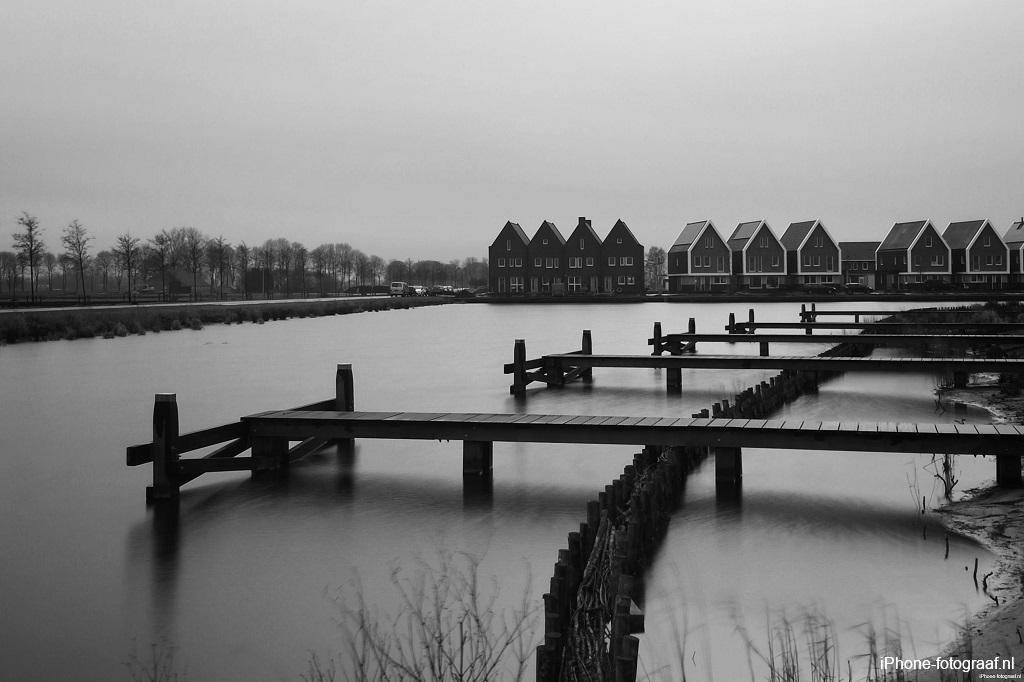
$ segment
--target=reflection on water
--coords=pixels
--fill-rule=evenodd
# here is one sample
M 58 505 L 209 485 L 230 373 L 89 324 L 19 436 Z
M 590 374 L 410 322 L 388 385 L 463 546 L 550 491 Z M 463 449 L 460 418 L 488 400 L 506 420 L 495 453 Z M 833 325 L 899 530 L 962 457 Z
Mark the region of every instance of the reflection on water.
M 393 600 L 389 567 L 441 548 L 483 556 L 482 571 L 502 577 L 502 594 L 516 596 L 531 580 L 538 601 L 559 549 L 585 516 L 585 504 L 630 462 L 632 449 L 612 446 L 495 444 L 493 483 L 463 486 L 460 442 L 360 441 L 348 453 L 330 450 L 293 466 L 285 481 L 253 480 L 241 473 L 211 474 L 185 486 L 178 509 L 144 507 L 148 468 L 125 468 L 124 446 L 148 439 L 154 392 L 177 392 L 183 431 L 233 420 L 242 414 L 306 403 L 332 395 L 335 364 L 354 364 L 356 409 L 385 409 L 686 416 L 771 375 L 760 371 L 686 370 L 682 395 L 667 395 L 660 370 L 596 369 L 593 384 L 531 390 L 525 401 L 512 398 L 500 366 L 511 359 L 513 338 L 526 338 L 530 356 L 578 348 L 581 328 L 593 329 L 595 353 L 646 353 L 652 323 L 659 319 L 667 332 L 683 329 L 693 315 L 700 331 L 718 331 L 736 305 L 455 306 L 234 326 L 122 339 L 50 343 L 0 348 L 0 383 L 20 388 L 0 413 L 5 455 L 0 461 L 0 491 L 8 511 L 0 520 L 6 562 L 0 592 L 0 635 L 10 652 L 4 672 L 13 679 L 118 679 L 132 643 L 168 639 L 194 679 L 296 679 L 310 651 L 338 651 L 333 592 L 359 579 L 368 602 L 385 606 Z M 881 603 L 898 609 L 920 642 L 943 639 L 962 605 L 974 608 L 984 601 L 964 577 L 961 564 L 992 561 L 976 547 L 953 537 L 948 561 L 934 517 L 917 511 L 921 495 L 933 509 L 940 493 L 920 456 L 745 450 L 741 497 L 716 498 L 712 465 L 695 472 L 649 580 L 644 661 L 673 648 L 671 621 L 686 618 L 696 658 L 715 656 L 718 679 L 732 679 L 737 618 L 755 633 L 766 609 L 814 603 L 843 627 L 865 620 Z M 931 376 L 865 374 L 837 377 L 785 409 L 808 419 L 927 421 L 952 417 L 935 413 Z M 963 457 L 958 462 L 962 488 L 992 479 L 992 463 Z M 759 305 L 757 319 L 795 320 L 799 304 Z M 701 344 L 704 353 L 755 353 L 749 344 Z M 817 353 L 826 346 L 778 345 L 779 354 Z

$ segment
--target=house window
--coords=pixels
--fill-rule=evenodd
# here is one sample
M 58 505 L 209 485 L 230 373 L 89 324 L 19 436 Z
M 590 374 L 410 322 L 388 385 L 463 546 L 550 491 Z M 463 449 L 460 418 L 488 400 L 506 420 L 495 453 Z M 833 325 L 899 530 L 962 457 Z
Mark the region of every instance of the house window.
M 706 237 L 705 242 L 705 248 L 709 249 L 713 248 L 713 239 L 712 235 L 708 234 Z
M 933 245 L 933 240 L 931 235 L 927 235 L 925 241 L 925 246 L 928 247 L 932 247 Z
M 621 244 L 622 242 L 622 238 L 617 236 L 616 241 L 617 244 Z
M 522 258 L 516 258 L 514 263 L 514 267 L 516 267 L 520 268 L 523 266 L 523 262 Z
M 594 261 L 593 257 L 587 257 L 586 260 L 586 265 L 587 267 L 591 267 L 594 265 Z
M 568 259 L 568 267 L 571 269 L 582 268 L 582 258 L 577 257 L 573 257 Z
M 830 271 L 834 270 L 835 265 L 833 256 L 826 256 L 826 270 Z
M 556 257 L 555 259 L 554 257 L 554 266 L 556 269 L 560 267 L 560 259 Z
M 616 259 L 614 256 L 608 258 L 608 266 L 613 268 L 616 264 Z
M 1002 258 L 1001 254 L 997 254 L 995 263 L 998 267 L 1002 265 Z
M 625 280 L 626 280 L 625 276 L 621 275 L 617 277 L 617 284 L 621 286 L 625 284 Z
M 541 290 L 545 292 L 550 291 L 551 281 L 549 278 L 542 278 L 541 283 Z
M 498 287 L 498 293 L 504 293 L 507 289 L 507 285 L 505 277 L 499 277 L 497 281 Z
M 571 292 L 579 292 L 581 289 L 580 278 L 577 276 L 568 276 L 568 290 Z
M 938 254 L 931 257 L 931 266 L 944 266 L 944 258 L 942 254 Z
M 987 255 L 986 258 L 986 264 L 987 266 L 991 266 L 994 264 L 994 260 L 992 255 Z
M 814 246 L 819 248 L 823 246 L 823 238 L 821 234 L 820 233 L 815 235 L 814 242 Z
M 808 266 L 807 267 L 811 266 L 811 258 L 810 254 L 805 254 L 804 257 L 804 266 Z
M 772 267 L 778 267 L 780 264 L 780 258 L 778 254 L 776 254 L 772 256 Z
M 624 256 L 620 258 L 620 266 L 633 266 L 633 257 Z
M 914 258 L 913 263 L 915 268 L 920 267 L 921 263 L 920 262 L 920 257 L 918 256 L 914 256 Z
M 987 234 L 986 234 L 984 238 L 983 243 L 985 247 L 991 246 L 991 236 Z
M 580 250 L 584 250 L 585 246 L 585 241 L 582 237 L 579 241 L 579 246 Z
M 543 259 L 541 258 L 535 258 L 534 263 L 534 267 L 538 268 L 543 267 Z
M 626 279 L 626 284 L 629 285 L 634 285 L 635 283 L 635 277 L 633 276 L 627 276 Z
M 505 259 L 503 258 L 499 258 L 498 261 L 498 267 L 500 268 L 504 268 L 505 266 Z
M 549 269 L 553 268 L 554 266 L 554 262 L 553 258 L 546 258 L 545 261 L 545 267 Z
M 825 275 L 821 276 L 820 280 L 822 284 L 829 284 L 833 283 L 833 276 L 829 275 Z
M 520 293 L 524 290 L 523 280 L 523 276 L 514 276 L 510 278 L 510 282 L 509 289 L 511 293 Z
M 511 251 L 511 240 L 506 240 L 506 251 Z
M 759 247 L 768 247 L 768 235 L 762 232 L 759 239 Z
M 729 277 L 714 277 L 712 281 L 714 285 L 715 284 L 720 285 L 725 285 L 729 283 Z
M 543 245 L 547 245 L 548 244 L 548 240 L 549 239 L 545 238 L 541 240 Z
M 719 272 L 720 271 L 724 269 L 724 257 L 722 256 L 718 256 L 716 260 L 716 268 Z

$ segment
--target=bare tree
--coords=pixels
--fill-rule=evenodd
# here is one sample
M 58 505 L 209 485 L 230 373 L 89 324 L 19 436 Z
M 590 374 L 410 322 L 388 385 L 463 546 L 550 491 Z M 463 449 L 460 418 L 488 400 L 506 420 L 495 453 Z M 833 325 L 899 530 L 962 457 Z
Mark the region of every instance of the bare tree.
M 291 250 L 294 269 L 299 278 L 299 285 L 304 298 L 306 295 L 306 271 L 309 261 L 309 254 L 304 245 L 298 242 L 291 243 Z
M 36 296 L 36 271 L 45 248 L 42 239 L 42 229 L 39 224 L 38 218 L 24 211 L 17 219 L 17 223 L 23 228 L 23 232 L 17 232 L 13 234 L 15 252 L 22 263 L 22 267 L 27 267 L 29 271 L 30 295 L 29 300 L 34 303 Z
M 150 240 L 151 255 L 155 260 L 161 276 L 161 298 L 166 299 L 167 295 L 167 271 L 175 266 L 177 261 L 180 243 L 180 234 L 178 230 L 162 230 Z
M 94 260 L 95 266 L 101 275 L 102 288 L 105 293 L 108 287 L 108 278 L 110 269 L 114 264 L 116 259 L 114 255 L 111 251 L 104 250 L 97 253 Z
M 48 291 L 52 291 L 53 287 L 52 284 L 53 272 L 58 266 L 59 262 L 57 256 L 50 251 L 46 251 L 42 257 L 42 262 L 47 272 L 47 277 Z
M 659 292 L 663 291 L 663 278 L 667 262 L 665 249 L 657 246 L 651 246 L 646 255 L 644 272 L 645 276 L 645 285 L 647 290 Z
M 121 264 L 123 269 L 127 276 L 128 299 L 131 303 L 133 294 L 132 279 L 133 272 L 137 265 L 137 261 L 140 255 L 139 248 L 140 240 L 126 232 L 117 236 L 115 245 L 113 252 Z
M 181 231 L 182 254 L 185 267 L 189 270 L 192 276 L 192 301 L 199 301 L 198 281 L 201 268 L 206 237 L 197 229 L 193 227 L 183 227 Z
M 85 227 L 75 218 L 64 230 L 62 236 L 62 243 L 69 259 L 74 265 L 78 272 L 82 299 L 87 301 L 87 295 L 85 279 L 85 270 L 89 257 L 89 242 L 93 239 L 88 233 Z
M 2 289 L 4 279 L 8 280 L 8 288 L 13 300 L 15 293 L 15 285 L 18 269 L 18 257 L 14 252 L 6 251 L 0 251 L 0 292 Z
M 251 256 L 251 250 L 244 242 L 240 242 L 235 253 L 238 265 L 241 274 L 242 292 L 245 299 L 249 299 L 248 282 L 248 276 L 249 264 Z

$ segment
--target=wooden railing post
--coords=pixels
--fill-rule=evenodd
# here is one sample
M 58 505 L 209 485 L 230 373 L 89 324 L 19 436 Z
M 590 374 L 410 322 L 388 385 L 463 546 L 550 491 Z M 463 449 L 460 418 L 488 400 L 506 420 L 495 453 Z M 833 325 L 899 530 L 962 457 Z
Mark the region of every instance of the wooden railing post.
M 652 356 L 660 356 L 662 352 L 662 326 L 660 322 L 654 322 L 653 333 L 653 345 Z
M 582 333 L 581 355 L 593 355 L 592 337 L 591 330 L 586 329 Z M 592 367 L 588 367 L 583 369 L 582 369 L 579 376 L 586 382 L 592 381 Z
M 735 313 L 729 313 L 727 331 L 729 334 L 733 334 L 737 333 L 736 328 L 736 318 Z
M 179 493 L 177 440 L 179 433 L 179 426 L 176 393 L 157 393 L 155 397 L 153 416 L 153 485 L 147 488 L 147 501 L 176 499 Z
M 748 311 L 748 324 L 747 333 L 751 334 L 755 334 L 755 312 L 753 308 L 749 308 Z
M 513 383 L 510 389 L 510 393 L 514 395 L 524 395 L 528 384 L 525 367 L 526 359 L 525 339 L 517 339 L 514 341 L 513 374 Z

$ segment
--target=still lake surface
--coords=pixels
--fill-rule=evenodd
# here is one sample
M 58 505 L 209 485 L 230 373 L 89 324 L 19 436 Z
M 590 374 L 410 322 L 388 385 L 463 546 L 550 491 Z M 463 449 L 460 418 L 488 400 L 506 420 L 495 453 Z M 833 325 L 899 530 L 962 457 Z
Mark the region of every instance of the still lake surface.
M 679 332 L 693 315 L 699 331 L 721 331 L 729 312 L 746 317 L 742 305 L 649 303 L 622 305 L 456 305 L 182 331 L 119 339 L 27 344 L 0 348 L 0 495 L 1 500 L 0 639 L 3 643 L 2 679 L 126 680 L 125 660 L 158 640 L 175 646 L 177 666 L 195 680 L 296 680 L 313 651 L 328 658 L 340 649 L 335 597 L 354 594 L 356 580 L 367 603 L 393 605 L 391 570 L 443 550 L 479 555 L 484 573 L 500 581 L 503 604 L 514 604 L 526 588 L 537 605 L 567 534 L 585 518 L 585 505 L 631 461 L 629 447 L 495 444 L 493 493 L 488 499 L 463 498 L 460 442 L 361 441 L 351 463 L 326 453 L 294 466 L 287 482 L 251 481 L 247 474 L 209 474 L 184 487 L 176 525 L 145 506 L 150 467 L 126 468 L 124 446 L 149 440 L 154 393 L 177 393 L 182 432 L 334 396 L 334 365 L 353 363 L 357 410 L 384 410 L 686 416 L 773 374 L 767 371 L 683 370 L 684 394 L 666 396 L 662 370 L 596 369 L 593 385 L 531 390 L 525 402 L 511 398 L 501 364 L 511 361 L 513 338 L 526 338 L 529 356 L 578 348 L 581 328 L 593 329 L 595 352 L 645 354 L 653 321 Z M 817 612 L 835 623 L 842 661 L 866 652 L 863 622 L 900 630 L 904 652 L 928 655 L 955 634 L 958 621 L 985 603 L 965 569 L 979 557 L 982 571 L 991 570 L 992 556 L 966 539 L 951 537 L 947 560 L 943 532 L 933 514 L 920 515 L 921 495 L 932 509 L 942 502 L 926 456 L 881 454 L 846 454 L 746 449 L 741 501 L 716 502 L 711 459 L 692 475 L 662 550 L 648 577 L 647 634 L 642 637 L 642 671 L 672 680 L 674 660 L 685 657 L 689 679 L 749 679 L 744 634 L 762 648 L 770 622 Z M 937 411 L 933 376 L 860 372 L 835 379 L 785 409 L 808 420 L 951 421 L 954 415 Z M 960 456 L 958 491 L 993 480 L 993 461 Z M 799 303 L 758 304 L 758 320 L 796 321 Z M 756 354 L 755 344 L 701 344 L 700 352 Z M 772 344 L 772 354 L 811 354 L 827 346 Z M 872 308 L 899 309 L 906 303 L 873 303 Z M 971 410 L 967 418 L 985 423 L 987 414 Z M 830 307 L 865 308 L 865 303 L 837 303 Z

